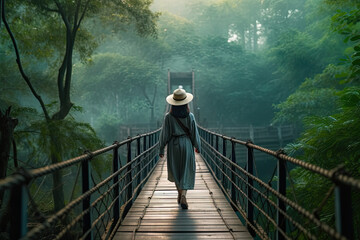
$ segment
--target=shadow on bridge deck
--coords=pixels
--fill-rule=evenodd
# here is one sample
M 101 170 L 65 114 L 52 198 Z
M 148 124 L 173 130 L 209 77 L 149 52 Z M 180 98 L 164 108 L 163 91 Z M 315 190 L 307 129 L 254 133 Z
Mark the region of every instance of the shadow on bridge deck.
M 183 210 L 177 203 L 177 191 L 173 183 L 167 181 L 167 173 L 166 158 L 160 160 L 157 167 L 131 208 L 127 216 L 115 235 L 114 239 L 217 239 L 252 239 L 246 228 L 242 224 L 214 180 L 200 155 L 196 153 L 196 172 L 195 189 L 188 191 L 187 196 L 189 209 Z M 210 193 L 210 190 L 213 194 L 213 199 Z M 219 207 L 222 211 L 217 211 Z

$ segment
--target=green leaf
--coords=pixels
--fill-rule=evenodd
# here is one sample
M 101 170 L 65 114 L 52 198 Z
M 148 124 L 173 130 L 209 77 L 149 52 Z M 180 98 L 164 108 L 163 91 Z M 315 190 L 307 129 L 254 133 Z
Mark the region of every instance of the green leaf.
M 351 41 L 356 41 L 360 39 L 360 35 L 356 35 L 356 36 L 350 38 Z
M 357 59 L 353 61 L 352 64 L 353 65 L 355 65 L 360 66 L 360 59 Z
M 338 74 L 335 74 L 335 78 L 343 78 L 348 76 L 348 73 L 346 72 L 342 72 Z
M 356 70 L 358 71 L 354 71 L 350 76 L 350 78 L 353 78 L 357 76 L 360 76 L 360 70 Z M 359 61 L 360 63 L 360 59 L 358 59 Z

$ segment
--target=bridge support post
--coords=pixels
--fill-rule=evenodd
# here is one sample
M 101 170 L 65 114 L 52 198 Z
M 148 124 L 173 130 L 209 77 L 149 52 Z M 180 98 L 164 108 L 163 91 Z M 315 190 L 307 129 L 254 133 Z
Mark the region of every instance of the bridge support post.
M 142 160 L 140 157 L 137 161 L 137 172 L 136 170 L 137 177 L 136 186 L 140 186 L 139 185 L 142 179 L 141 176 L 141 164 Z M 138 157 L 141 153 L 141 147 L 140 138 L 138 138 L 137 141 L 137 155 Z M 139 190 L 138 192 L 140 192 Z M 137 194 L 136 196 L 138 196 Z
M 247 218 L 249 222 L 250 223 L 246 226 L 249 232 L 253 237 L 255 236 L 255 232 L 253 228 L 254 224 L 254 206 L 252 200 L 253 202 L 253 188 L 252 190 L 253 184 L 253 180 L 252 178 L 248 176 L 247 179 Z M 247 146 L 247 170 L 250 175 L 253 175 L 254 158 L 253 155 L 253 148 Z
M 24 236 L 27 232 L 27 207 L 28 201 L 26 189 L 26 185 L 25 184 L 21 184 L 21 185 L 14 187 L 11 191 L 10 205 L 11 209 L 10 224 L 10 239 L 19 239 Z
M 278 206 L 277 213 L 277 223 L 278 227 L 277 234 L 277 240 L 281 240 L 285 239 L 285 236 L 278 230 L 281 229 L 285 234 L 286 232 L 286 223 L 285 216 L 280 211 L 286 212 L 286 207 L 285 202 L 278 198 L 277 203 L 277 208 Z M 278 158 L 278 168 L 277 166 L 278 172 L 278 191 L 281 195 L 286 196 L 286 164 L 285 160 Z
M 336 224 L 336 228 L 337 232 L 344 236 L 348 239 L 354 239 L 353 216 L 352 211 L 351 188 L 350 186 L 342 185 L 337 184 L 335 188 L 335 210 Z
M 113 179 L 113 185 L 118 184 L 115 188 L 114 186 L 114 198 L 113 217 L 114 219 L 111 230 L 109 231 L 111 232 L 117 223 L 119 219 L 120 208 L 119 189 L 119 185 L 118 183 L 119 177 L 117 174 Z M 113 149 L 113 173 L 117 172 L 119 169 L 119 162 L 118 147 L 117 147 Z M 117 144 L 119 142 L 114 142 L 114 144 Z
M 91 199 L 89 195 L 88 197 L 83 200 L 83 211 L 89 211 L 83 217 L 83 235 L 87 234 L 86 238 L 84 239 L 89 240 L 93 239 L 91 228 L 91 214 L 90 203 Z M 90 175 L 89 160 L 86 160 L 82 161 L 82 192 L 83 194 L 89 190 L 90 188 Z M 86 233 L 90 230 L 89 234 Z
M 231 186 L 231 197 L 234 204 L 237 204 L 236 192 L 235 187 L 236 183 L 235 170 L 236 172 L 235 166 L 232 165 L 231 168 L 231 180 L 232 182 L 230 186 Z M 236 159 L 235 146 L 235 142 L 232 141 L 232 161 L 235 165 L 236 163 Z M 233 207 L 234 211 L 238 211 L 237 210 L 234 205 Z
M 147 149 L 147 145 L 146 134 L 143 139 L 143 151 L 145 152 Z M 148 171 L 148 167 L 147 166 L 144 170 L 143 177 L 145 177 L 147 175 Z M 144 156 L 143 161 L 143 167 L 146 163 L 147 155 L 147 152 Z
M 153 146 L 154 144 L 154 137 L 155 136 L 151 135 L 149 136 L 150 140 L 149 148 Z M 151 161 L 149 165 L 150 165 L 150 169 L 152 169 L 154 164 L 153 159 L 152 161 L 153 155 L 153 153 L 151 153 L 149 159 Z
M 224 174 L 226 170 L 225 165 L 225 161 L 223 158 L 222 163 L 222 172 L 223 170 L 222 177 L 222 183 L 224 187 L 225 185 L 225 174 Z M 223 136 L 223 155 L 225 158 L 227 153 L 226 151 L 227 147 L 226 140 Z
M 127 185 L 128 183 L 127 190 L 127 196 L 126 201 L 129 201 L 127 205 L 125 206 L 124 213 L 123 217 L 125 217 L 130 209 L 132 205 L 132 201 L 129 200 L 132 198 L 133 189 L 132 168 L 131 163 L 127 168 L 127 174 L 125 184 Z M 127 144 L 127 163 L 129 163 L 131 162 L 131 137 L 128 137 L 130 140 Z
M 215 140 L 215 148 L 217 152 L 219 149 L 219 139 L 218 135 L 216 135 Z M 216 178 L 218 178 L 219 172 L 219 170 L 217 166 L 216 168 L 215 171 L 216 169 L 215 174 Z M 220 166 L 220 164 L 217 165 Z

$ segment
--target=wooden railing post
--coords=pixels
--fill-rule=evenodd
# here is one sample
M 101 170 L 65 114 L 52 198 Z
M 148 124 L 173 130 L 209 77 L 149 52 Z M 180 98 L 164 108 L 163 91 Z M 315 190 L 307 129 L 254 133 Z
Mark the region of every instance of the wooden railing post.
M 147 149 L 147 136 L 145 135 L 143 139 L 143 151 L 145 152 Z M 148 154 L 146 153 L 144 156 L 144 165 L 146 165 L 146 162 Z M 143 178 L 144 177 L 147 175 L 148 171 L 148 167 L 146 167 L 144 171 L 145 171 L 144 174 Z
M 142 160 L 140 157 L 137 161 L 137 170 L 136 172 L 137 176 L 137 180 L 136 185 L 137 187 L 140 183 L 142 179 L 141 176 L 141 164 Z M 141 153 L 141 147 L 140 138 L 141 137 L 137 138 L 137 155 L 138 157 Z
M 132 198 L 133 188 L 133 184 L 134 183 L 128 184 L 132 181 L 132 164 L 130 164 L 127 168 L 127 174 L 125 183 L 126 185 L 129 184 L 128 186 L 127 189 L 127 196 L 126 201 L 130 201 L 129 202 L 126 206 L 124 212 L 124 218 L 132 206 L 132 201 L 129 200 Z M 130 136 L 127 138 L 130 139 L 128 143 L 127 144 L 127 163 L 130 163 L 131 161 L 131 143 L 132 141 Z
M 91 211 L 90 206 L 91 196 L 87 196 L 83 201 L 83 211 L 88 211 L 83 217 L 83 234 L 86 234 L 91 228 Z M 83 194 L 87 192 L 90 188 L 90 175 L 89 160 L 86 160 L 82 161 L 82 192 Z M 86 236 L 85 240 L 89 240 L 93 239 L 92 232 L 91 230 L 90 233 Z
M 154 143 L 154 138 L 152 133 L 149 137 L 150 139 L 150 143 L 149 147 L 153 147 Z M 150 169 L 152 169 L 153 165 L 152 156 L 153 155 L 149 153 L 149 157 L 150 165 L 149 163 Z
M 9 221 L 11 222 L 10 229 L 10 239 L 19 239 L 24 236 L 27 232 L 27 210 L 28 200 L 26 187 L 27 187 L 25 183 L 20 184 L 22 185 L 15 186 L 11 189 L 10 206 L 11 211 L 11 215 Z
M 354 239 L 354 233 L 353 220 L 352 207 L 351 192 L 351 188 L 352 187 L 341 184 L 336 184 L 335 191 L 335 208 L 336 228 L 337 232 L 344 236 L 348 239 Z
M 120 208 L 119 189 L 119 184 L 115 187 L 114 188 L 114 196 L 115 202 L 114 200 L 113 215 L 114 220 L 111 231 L 113 228 L 117 223 L 119 219 Z M 113 173 L 117 172 L 119 169 L 119 162 L 118 147 L 115 147 L 113 150 Z M 118 182 L 119 178 L 119 177 L 117 174 L 113 179 L 113 183 L 114 185 Z M 113 143 L 115 144 L 119 143 L 117 141 Z
M 217 152 L 219 149 L 219 139 L 218 135 L 216 135 L 215 140 L 215 148 Z M 218 178 L 219 172 L 220 172 L 218 168 L 219 167 L 216 167 L 215 171 L 215 175 L 217 179 Z M 220 166 L 220 164 L 216 164 L 219 166 Z M 219 163 L 219 161 L 216 162 Z
M 286 196 L 286 163 L 284 159 L 278 158 L 278 168 L 277 166 L 278 174 L 278 192 L 284 196 Z M 285 202 L 278 198 L 277 201 L 277 208 L 278 206 L 277 215 L 277 224 L 279 229 L 286 233 L 286 223 L 285 216 L 278 210 L 281 210 L 286 213 L 286 207 Z M 279 230 L 277 230 L 277 240 L 282 240 L 286 237 L 282 235 Z
M 234 165 L 232 165 L 231 168 L 231 180 L 232 182 L 230 186 L 231 186 L 231 197 L 234 204 L 237 204 L 236 194 L 235 183 L 236 185 L 236 180 L 235 173 L 234 173 L 236 170 Z M 236 146 L 234 141 L 231 141 L 232 145 L 232 161 L 234 164 L 238 164 L 236 163 L 236 159 L 235 146 Z M 237 210 L 234 205 L 233 207 L 234 211 L 238 211 Z
M 224 174 L 226 170 L 225 165 L 225 161 L 223 158 L 222 165 L 222 172 L 223 170 L 222 177 L 222 183 L 224 187 L 225 185 L 225 174 Z M 226 151 L 227 147 L 226 140 L 223 136 L 223 155 L 225 158 L 227 153 Z
M 253 180 L 252 178 L 248 176 L 247 179 L 247 218 L 249 222 L 253 227 L 254 225 L 254 206 L 252 200 L 253 202 L 253 188 L 252 190 L 253 184 Z M 249 175 L 253 175 L 254 158 L 253 155 L 253 148 L 247 146 L 247 170 L 249 174 Z M 253 237 L 255 236 L 255 232 L 253 228 L 249 225 L 247 225 L 247 228 L 249 232 Z

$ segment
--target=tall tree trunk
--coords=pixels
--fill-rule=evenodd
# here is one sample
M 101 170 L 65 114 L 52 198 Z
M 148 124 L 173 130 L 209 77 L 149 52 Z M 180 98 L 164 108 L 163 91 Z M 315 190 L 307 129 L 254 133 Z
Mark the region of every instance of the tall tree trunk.
M 70 99 L 70 89 L 72 74 L 72 60 L 73 52 L 75 41 L 76 31 L 71 31 L 68 24 L 66 24 L 67 31 L 66 34 L 66 46 L 65 55 L 58 74 L 58 89 L 59 93 L 60 107 L 59 111 L 55 113 L 50 121 L 48 121 L 48 127 L 50 135 L 52 149 L 51 152 L 51 159 L 53 165 L 62 161 L 62 153 L 61 144 L 57 138 L 57 131 L 55 125 L 57 121 L 61 121 L 65 119 L 73 105 Z M 53 173 L 53 190 L 54 210 L 57 211 L 65 206 L 62 174 L 60 170 Z
M 57 170 L 52 174 L 53 182 L 53 189 L 52 189 L 54 205 L 54 210 L 57 211 L 65 207 L 65 203 L 63 185 L 62 172 L 61 170 Z M 51 160 L 52 164 L 55 164 L 61 162 L 61 152 L 62 154 L 61 144 L 57 138 L 58 131 L 56 129 L 56 120 L 50 120 L 47 125 L 48 127 L 50 137 L 51 145 Z
M 246 49 L 246 45 L 244 44 L 246 44 L 245 35 L 245 28 L 242 28 L 240 31 L 241 37 L 240 35 L 241 40 L 241 44 L 244 49 Z
M 0 109 L 0 179 L 1 179 L 5 178 L 7 174 L 8 162 L 10 157 L 11 147 L 13 140 L 13 133 L 15 128 L 18 123 L 18 120 L 10 117 L 11 106 L 3 113 Z M 3 199 L 4 193 L 0 191 L 0 207 L 1 207 Z

